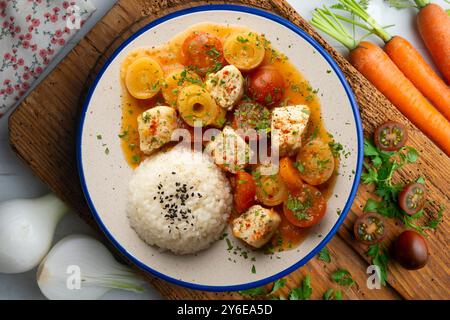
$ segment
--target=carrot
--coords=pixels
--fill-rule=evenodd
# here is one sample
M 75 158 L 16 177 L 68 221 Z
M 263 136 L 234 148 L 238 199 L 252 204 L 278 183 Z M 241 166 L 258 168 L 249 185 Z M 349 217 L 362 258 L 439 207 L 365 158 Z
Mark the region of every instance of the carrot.
M 448 155 L 450 156 L 450 124 L 429 102 L 406 77 L 384 51 L 375 44 L 365 41 L 358 44 L 348 31 L 344 27 L 332 12 L 326 7 L 323 9 L 316 9 L 313 15 L 312 24 L 346 46 L 350 52 L 350 61 L 355 68 L 359 71 L 403 113 L 407 117 Z
M 381 38 L 386 44 L 384 48 L 385 51 L 396 65 L 423 95 L 430 100 L 435 107 L 450 121 L 450 89 L 423 58 L 419 52 L 405 39 L 399 36 L 392 36 L 382 27 L 354 0 L 339 0 L 345 9 L 359 17 L 371 27 L 358 24 L 358 26 L 363 28 L 373 33 Z M 346 19 L 344 20 L 348 22 L 353 22 Z
M 427 63 L 416 49 L 406 40 L 399 36 L 395 36 L 387 43 L 384 49 L 385 51 L 399 68 L 406 76 L 433 104 L 449 121 L 450 119 L 450 89 L 445 83 L 434 71 Z
M 303 183 L 302 178 L 301 180 L 300 174 L 297 168 L 296 169 L 293 162 L 289 157 L 285 157 L 280 160 L 279 166 L 280 166 L 279 172 L 280 176 L 285 183 L 289 190 L 294 191 L 298 190 L 302 187 Z
M 404 75 L 381 48 L 374 44 L 364 41 L 359 44 L 359 46 L 350 52 L 350 61 L 355 68 L 359 71 L 381 92 L 409 119 L 443 150 L 446 154 L 450 156 L 450 124 L 428 101 L 414 86 Z
M 450 18 L 444 10 L 438 5 L 429 3 L 425 0 L 414 0 L 420 9 L 420 10 L 417 16 L 417 23 L 419 32 L 436 65 L 446 80 L 449 85 L 450 83 Z

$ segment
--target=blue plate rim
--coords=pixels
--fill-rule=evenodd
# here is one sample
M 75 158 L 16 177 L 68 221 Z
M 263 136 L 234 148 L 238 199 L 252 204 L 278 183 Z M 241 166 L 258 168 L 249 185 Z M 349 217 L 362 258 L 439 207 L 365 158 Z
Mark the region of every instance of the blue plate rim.
M 182 286 L 190 289 L 217 292 L 232 291 L 240 291 L 264 285 L 286 276 L 305 264 L 317 254 L 331 239 L 339 229 L 348 213 L 355 198 L 361 175 L 363 159 L 363 133 L 362 124 L 357 103 L 351 89 L 338 65 L 320 44 L 308 34 L 291 22 L 275 14 L 260 9 L 239 5 L 221 4 L 204 5 L 180 10 L 156 19 L 140 29 L 121 44 L 107 60 L 96 77 L 88 92 L 81 110 L 80 120 L 77 131 L 76 150 L 76 159 L 79 176 L 83 192 L 89 207 L 97 223 L 110 242 L 128 259 L 141 269 L 155 276 L 174 284 Z M 283 25 L 301 37 L 316 49 L 329 64 L 343 85 L 351 105 L 356 125 L 358 148 L 357 164 L 355 172 L 355 177 L 349 197 L 338 219 L 331 230 L 323 239 L 310 253 L 293 265 L 267 278 L 243 284 L 227 286 L 216 286 L 204 285 L 188 282 L 168 276 L 149 267 L 137 259 L 118 242 L 103 223 L 90 197 L 84 174 L 82 159 L 82 140 L 84 123 L 88 107 L 93 94 L 103 74 L 118 54 L 132 41 L 148 30 L 162 23 L 180 16 L 198 12 L 219 10 L 233 11 L 252 14 L 263 17 Z

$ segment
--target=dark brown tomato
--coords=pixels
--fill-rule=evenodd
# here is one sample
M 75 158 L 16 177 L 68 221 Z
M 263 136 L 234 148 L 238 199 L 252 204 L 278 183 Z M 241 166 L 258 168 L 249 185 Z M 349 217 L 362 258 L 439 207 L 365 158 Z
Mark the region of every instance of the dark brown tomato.
M 240 135 L 244 137 L 247 140 L 254 140 L 259 139 L 262 131 L 267 132 L 270 128 L 271 113 L 268 109 L 261 105 L 257 103 L 251 102 L 241 102 L 236 108 L 233 115 L 232 125 L 234 129 L 238 131 Z
M 183 43 L 181 53 L 182 60 L 184 65 L 191 67 L 197 72 L 203 75 L 209 72 L 214 72 L 220 70 L 225 64 L 225 60 L 223 54 L 223 48 L 219 39 L 205 32 L 194 32 L 187 37 Z
M 406 269 L 410 270 L 414 270 L 419 269 L 425 266 L 428 260 L 428 248 L 425 239 L 420 234 L 416 232 L 411 230 L 407 230 L 400 234 L 395 243 L 395 253 L 397 261 Z
M 285 88 L 285 82 L 280 72 L 272 66 L 262 66 L 252 73 L 250 75 L 247 82 L 248 88 L 248 92 L 251 98 L 253 98 L 255 101 L 264 105 L 272 107 L 279 103 L 283 99 Z
M 425 206 L 426 198 L 426 194 L 425 185 L 418 183 L 414 183 L 408 185 L 404 187 L 399 196 L 399 205 L 403 210 L 403 211 L 409 215 L 413 215 L 420 211 Z
M 365 213 L 359 217 L 355 222 L 354 227 L 354 234 L 356 239 L 361 242 L 368 245 L 374 244 L 382 241 L 385 235 L 385 227 L 384 222 L 381 216 L 375 213 Z
M 375 132 L 374 137 L 375 143 L 377 147 L 381 150 L 386 151 L 396 151 L 403 147 L 407 141 L 408 135 L 407 131 L 405 126 L 399 123 L 395 122 L 389 121 L 378 127 Z

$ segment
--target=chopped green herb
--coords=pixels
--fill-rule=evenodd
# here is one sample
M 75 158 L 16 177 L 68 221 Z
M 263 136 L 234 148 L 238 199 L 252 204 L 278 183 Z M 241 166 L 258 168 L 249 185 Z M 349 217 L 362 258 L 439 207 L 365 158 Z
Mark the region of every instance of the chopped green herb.
M 103 139 L 102 138 L 102 135 L 99 134 L 95 137 L 99 140 Z
M 331 288 L 330 288 L 324 293 L 323 298 L 323 300 L 342 300 L 342 294 L 341 290 L 335 290 Z
M 355 284 L 355 281 L 353 280 L 351 275 L 349 271 L 341 268 L 342 269 L 338 269 L 332 273 L 331 278 L 333 281 L 341 285 L 346 286 L 351 286 Z
M 277 291 L 285 286 L 287 281 L 287 280 L 283 278 L 281 279 L 280 279 L 276 281 L 275 282 L 273 287 L 270 293 L 271 294 L 275 293 Z
M 318 259 L 327 263 L 330 263 L 331 261 L 331 259 L 329 251 L 327 247 L 325 245 L 320 251 L 318 255 Z
M 388 275 L 388 267 L 387 269 L 389 257 L 386 251 L 387 250 L 382 249 L 380 245 L 379 244 L 375 244 L 370 246 L 369 245 L 368 251 L 365 253 L 368 257 L 372 258 L 372 263 L 377 266 L 379 267 L 380 271 L 379 277 L 380 283 L 384 286 L 386 286 Z
M 292 289 L 289 295 L 289 300 L 307 300 L 311 297 L 312 291 L 311 283 L 311 279 L 310 275 L 306 275 L 300 286 L 300 287 Z
M 267 290 L 263 285 L 262 287 L 258 287 L 239 291 L 240 294 L 246 296 L 250 297 L 254 297 L 263 296 L 267 294 Z
M 252 272 L 254 274 L 256 274 L 256 269 L 255 265 L 252 265 L 251 273 Z

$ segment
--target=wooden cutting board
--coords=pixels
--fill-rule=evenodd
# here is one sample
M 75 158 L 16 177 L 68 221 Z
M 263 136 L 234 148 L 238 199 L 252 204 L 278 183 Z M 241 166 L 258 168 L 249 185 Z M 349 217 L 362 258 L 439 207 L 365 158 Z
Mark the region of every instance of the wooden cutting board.
M 154 19 L 183 8 L 204 4 L 218 4 L 226 1 L 138 0 L 120 0 L 111 10 L 25 100 L 10 117 L 9 124 L 11 146 L 22 160 L 88 223 L 98 230 L 85 201 L 80 187 L 75 160 L 75 135 L 78 122 L 78 116 L 85 93 L 99 69 L 119 44 L 141 27 Z M 366 248 L 356 243 L 351 235 L 354 219 L 360 214 L 369 194 L 367 187 L 361 186 L 351 211 L 337 234 L 328 245 L 331 255 L 332 263 L 325 263 L 315 258 L 303 267 L 289 275 L 285 294 L 292 287 L 296 287 L 306 274 L 311 274 L 313 290 L 312 298 L 319 299 L 328 288 L 340 288 L 330 280 L 330 274 L 339 267 L 350 271 L 357 285 L 350 288 L 342 288 L 346 299 L 446 299 L 450 298 L 448 239 L 449 223 L 445 218 L 437 232 L 429 236 L 428 243 L 431 256 L 426 267 L 418 271 L 406 271 L 392 261 L 389 266 L 389 285 L 379 290 L 369 290 L 366 285 L 368 260 L 365 254 Z M 317 34 L 308 23 L 283 0 L 239 0 L 226 2 L 257 7 L 276 13 L 290 20 L 303 29 L 321 44 L 339 64 L 355 94 L 359 105 L 366 135 L 370 135 L 376 126 L 389 119 L 405 123 L 410 131 L 409 144 L 421 151 L 421 159 L 418 164 L 407 166 L 399 172 L 398 179 L 408 181 L 420 175 L 426 178 L 429 192 L 435 211 L 440 204 L 450 205 L 448 192 L 450 184 L 450 159 L 404 117 L 360 74 L 340 55 Z M 168 299 L 208 299 L 227 298 L 238 299 L 243 297 L 236 293 L 214 293 L 189 290 L 146 275 L 147 279 Z M 387 223 L 390 230 L 386 243 L 388 247 L 403 228 L 396 222 L 391 220 Z

